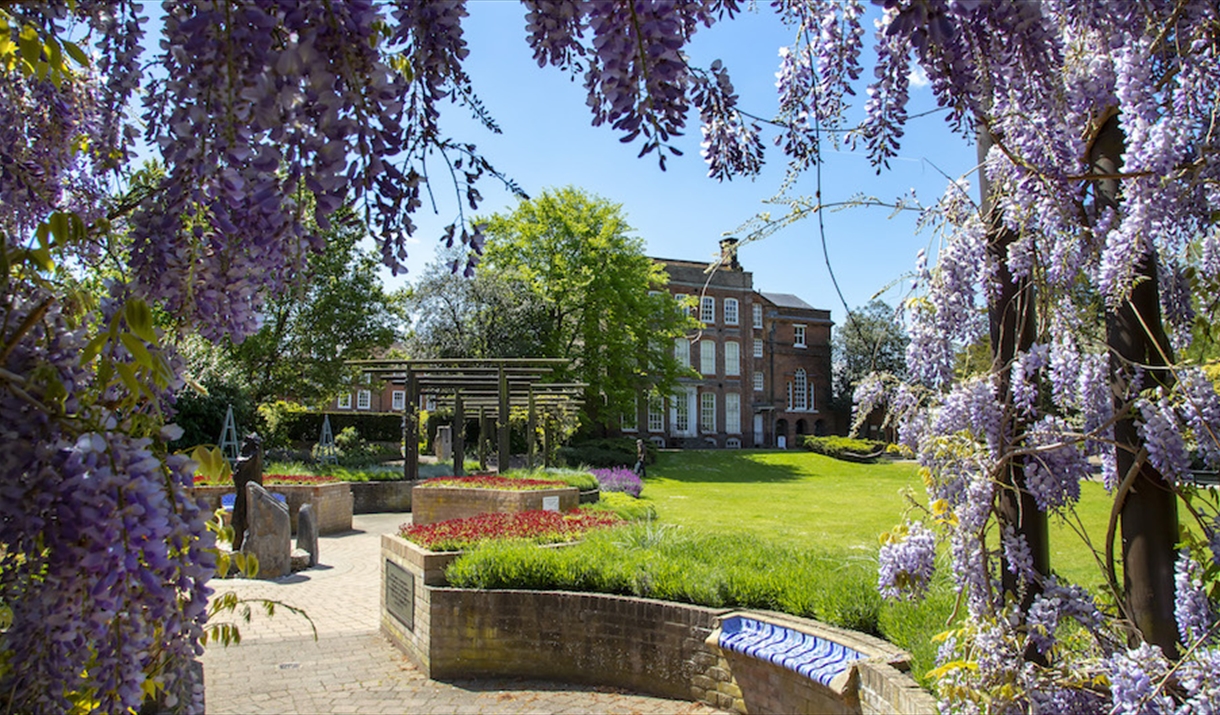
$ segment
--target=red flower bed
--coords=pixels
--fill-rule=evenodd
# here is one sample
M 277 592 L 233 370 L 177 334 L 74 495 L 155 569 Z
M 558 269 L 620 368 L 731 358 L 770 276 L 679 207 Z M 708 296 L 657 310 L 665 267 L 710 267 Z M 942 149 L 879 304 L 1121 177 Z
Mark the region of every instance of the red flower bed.
M 527 539 L 539 544 L 558 543 L 575 540 L 590 530 L 617 526 L 625 522 L 622 518 L 610 512 L 578 511 L 564 513 L 536 510 L 511 514 L 491 513 L 463 519 L 455 519 L 422 526 L 404 525 L 400 532 L 402 537 L 432 551 L 452 551 L 468 549 L 481 542 L 497 539 Z
M 530 479 L 518 479 L 489 475 L 461 476 L 456 476 L 432 478 L 422 482 L 417 486 L 424 487 L 456 487 L 478 489 L 500 489 L 517 491 L 562 488 L 568 485 L 561 481 Z
M 263 479 L 263 485 L 318 485 L 334 483 L 340 481 L 330 476 L 264 474 Z M 198 486 L 233 486 L 232 478 L 218 479 L 195 475 L 194 484 Z

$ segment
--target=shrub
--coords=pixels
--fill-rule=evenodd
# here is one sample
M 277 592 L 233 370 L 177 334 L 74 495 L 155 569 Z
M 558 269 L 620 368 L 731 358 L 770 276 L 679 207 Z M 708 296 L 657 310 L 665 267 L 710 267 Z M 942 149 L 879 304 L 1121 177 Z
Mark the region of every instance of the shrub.
M 850 459 L 857 462 L 864 457 L 873 457 L 887 445 L 883 442 L 835 436 L 809 436 L 804 439 L 804 447 L 813 452 L 839 459 Z
M 611 469 L 595 469 L 590 471 L 596 477 L 600 492 L 621 492 L 637 498 L 640 496 L 643 486 L 639 477 L 632 471 L 626 467 L 618 467 Z
M 598 502 L 581 507 L 588 509 L 613 512 L 627 521 L 655 520 L 657 516 L 655 507 L 649 502 L 635 498 L 621 492 L 601 492 Z
M 541 550 L 524 545 L 506 544 L 478 547 L 456 560 L 446 572 L 450 585 L 466 588 L 499 589 L 524 588 L 591 591 L 658 598 L 713 607 L 736 607 L 783 611 L 880 636 L 881 602 L 875 586 L 875 562 L 843 558 L 842 554 L 799 550 L 751 535 L 700 532 L 645 521 L 610 530 L 590 532 L 581 543 L 561 550 Z
M 209 394 L 201 394 L 190 388 L 185 388 L 176 395 L 174 406 L 175 414 L 172 421 L 184 430 L 182 436 L 171 445 L 173 449 L 189 449 L 202 444 L 218 444 L 220 439 L 228 406 L 232 405 L 239 442 L 249 431 L 257 431 L 252 403 L 245 390 L 235 384 L 214 381 L 204 383 Z
M 629 437 L 609 438 L 583 441 L 559 448 L 558 455 L 567 465 L 585 465 L 598 468 L 610 468 L 626 464 L 634 465 L 637 460 L 636 440 Z M 652 464 L 656 458 L 656 446 L 645 440 L 645 464 Z

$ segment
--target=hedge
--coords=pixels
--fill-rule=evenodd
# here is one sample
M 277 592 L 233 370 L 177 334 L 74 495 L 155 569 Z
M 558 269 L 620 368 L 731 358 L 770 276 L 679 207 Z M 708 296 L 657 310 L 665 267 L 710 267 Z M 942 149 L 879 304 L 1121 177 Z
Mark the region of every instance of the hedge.
M 347 427 L 354 427 L 360 437 L 367 441 L 376 442 L 402 442 L 402 415 L 398 413 L 342 412 L 299 412 L 293 411 L 283 416 L 283 432 L 291 442 L 315 443 L 319 441 L 324 417 L 329 417 L 332 432 L 336 435 Z
M 809 436 L 804 439 L 804 447 L 813 452 L 834 458 L 852 461 L 865 461 L 875 457 L 885 450 L 886 446 L 885 442 L 836 436 Z
M 562 447 L 558 449 L 558 457 L 570 466 L 585 466 L 595 468 L 608 468 L 634 465 L 637 460 L 636 440 L 628 437 L 589 440 Z M 656 446 L 645 440 L 645 463 L 650 464 L 656 461 Z

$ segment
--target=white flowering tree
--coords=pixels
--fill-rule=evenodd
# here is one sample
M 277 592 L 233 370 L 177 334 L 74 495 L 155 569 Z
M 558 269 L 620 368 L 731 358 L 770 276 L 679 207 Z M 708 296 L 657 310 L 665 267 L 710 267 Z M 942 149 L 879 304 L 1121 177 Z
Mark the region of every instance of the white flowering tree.
M 1220 405 L 1210 384 L 1173 358 L 1191 336 L 1192 295 L 1220 279 L 1217 108 L 1220 104 L 1220 17 L 1212 0 L 1011 3 L 985 0 L 884 0 L 875 29 L 876 60 L 860 126 L 849 126 L 845 114 L 864 72 L 859 59 L 870 15 L 854 0 L 776 0 L 771 7 L 792 30 L 794 42 L 781 50 L 776 140 L 796 176 L 819 162 L 825 131 L 843 132 L 882 166 L 897 151 L 905 122 L 911 64 L 922 66 L 953 130 L 985 147 L 983 211 L 955 184 L 931 214 L 946 236 L 912 311 L 908 370 L 924 386 L 866 384 L 858 394 L 866 408 L 882 392 L 928 472 L 931 513 L 882 550 L 882 589 L 919 591 L 931 576 L 935 531 L 945 536 L 965 621 L 943 647 L 938 688 L 947 708 L 965 711 L 1214 712 L 1220 695 L 1207 677 L 1220 670 L 1214 613 L 1220 533 L 1215 502 L 1193 486 L 1190 459 L 1220 463 Z M 265 297 L 278 294 L 322 240 L 310 232 L 348 202 L 362 209 L 387 265 L 398 267 L 428 186 L 429 166 L 442 167 L 473 211 L 480 181 L 499 177 L 471 144 L 445 135 L 440 112 L 452 100 L 494 129 L 463 70 L 465 3 L 388 0 L 165 2 L 158 27 L 130 0 L 0 2 L 0 543 L 0 704 L 10 711 L 125 710 L 177 682 L 203 635 L 212 564 L 203 516 L 186 494 L 191 464 L 166 452 L 179 364 L 171 348 L 178 330 L 240 340 L 256 328 Z M 693 108 L 699 115 L 711 176 L 757 174 L 763 159 L 762 128 L 740 112 L 726 67 L 692 68 L 682 50 L 698 29 L 742 10 L 738 0 L 526 0 L 525 35 L 539 63 L 582 75 L 594 119 L 663 161 Z M 1100 456 L 1115 505 L 1110 533 L 1098 549 L 1110 589 L 1096 595 L 1055 579 L 1044 534 L 1046 514 L 1070 515 L 1092 456 Z M 978 335 L 986 321 L 992 330 L 995 363 L 990 375 L 958 383 L 950 372 L 955 348 Z M 135 192 L 120 191 L 139 135 L 164 161 L 166 174 Z M 74 285 L 75 270 L 115 257 L 120 266 L 104 300 L 92 302 Z M 483 240 L 459 210 L 448 238 L 479 248 Z M 1178 503 L 1194 527 L 1178 557 Z

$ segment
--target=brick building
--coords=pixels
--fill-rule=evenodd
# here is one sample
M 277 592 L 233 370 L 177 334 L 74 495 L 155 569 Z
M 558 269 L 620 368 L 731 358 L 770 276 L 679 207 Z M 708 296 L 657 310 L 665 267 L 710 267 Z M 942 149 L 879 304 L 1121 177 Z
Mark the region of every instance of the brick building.
M 831 410 L 831 363 L 830 340 L 832 323 L 829 311 L 816 309 L 794 295 L 755 291 L 752 273 L 743 270 L 736 257 L 736 239 L 722 240 L 723 262 L 710 276 L 705 263 L 657 258 L 669 275 L 669 291 L 677 297 L 688 297 L 695 315 L 703 324 L 702 331 L 675 342 L 676 357 L 701 375 L 697 378 L 681 378 L 675 395 L 666 399 L 656 396 L 637 406 L 637 425 L 623 424 L 623 433 L 639 435 L 662 447 L 795 447 L 803 435 L 836 433 L 839 424 Z

